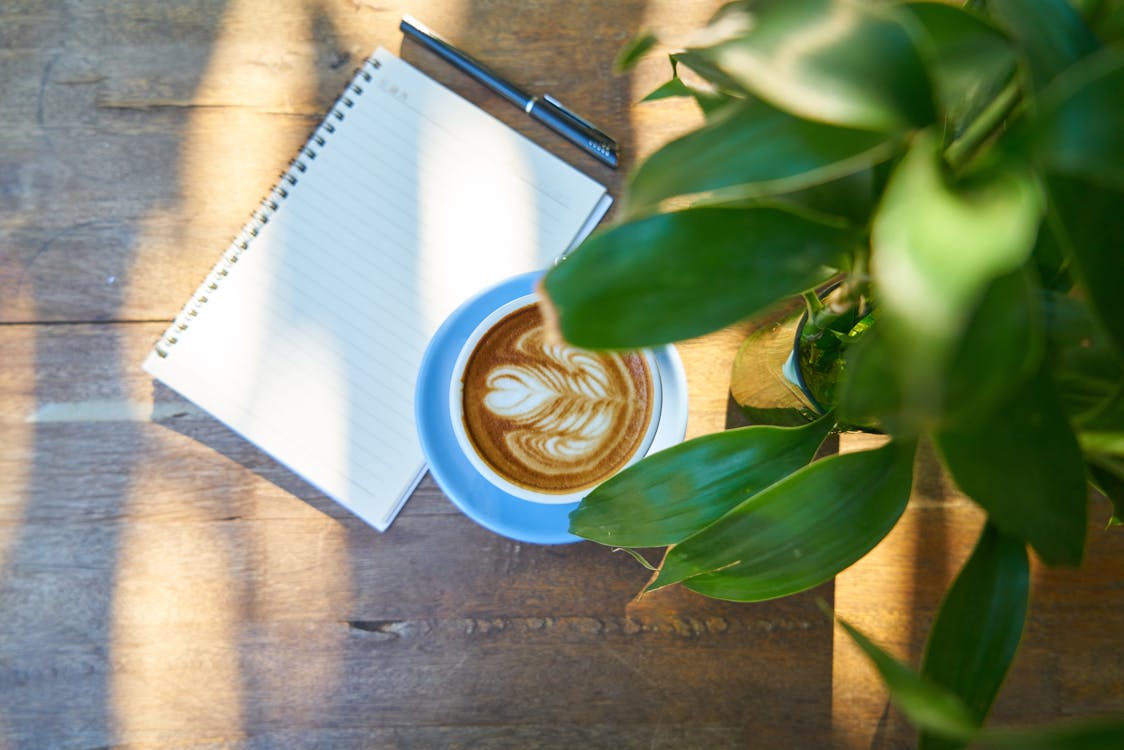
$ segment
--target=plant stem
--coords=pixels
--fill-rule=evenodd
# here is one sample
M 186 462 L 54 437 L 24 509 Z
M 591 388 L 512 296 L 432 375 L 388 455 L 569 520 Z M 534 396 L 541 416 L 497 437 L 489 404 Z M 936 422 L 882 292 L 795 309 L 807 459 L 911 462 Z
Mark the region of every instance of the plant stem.
M 618 551 L 627 553 L 648 570 L 653 571 L 659 570 L 658 568 L 652 564 L 638 551 L 634 549 L 622 547 L 613 548 L 613 551 Z
M 1017 77 L 1013 77 L 1003 89 L 968 127 L 960 138 L 949 145 L 945 152 L 945 159 L 954 170 L 963 166 L 977 151 L 982 145 L 992 138 L 1004 123 L 1007 118 L 1021 101 L 1021 88 Z
M 816 316 L 825 306 L 819 297 L 815 289 L 806 290 L 801 294 L 806 306 L 808 319 L 810 321 L 814 320 Z
M 1105 396 L 1099 403 L 1091 407 L 1085 412 L 1076 416 L 1073 420 L 1079 425 L 1086 425 L 1091 422 L 1117 405 L 1124 396 L 1124 382 L 1120 382 L 1115 385 L 1112 391 Z

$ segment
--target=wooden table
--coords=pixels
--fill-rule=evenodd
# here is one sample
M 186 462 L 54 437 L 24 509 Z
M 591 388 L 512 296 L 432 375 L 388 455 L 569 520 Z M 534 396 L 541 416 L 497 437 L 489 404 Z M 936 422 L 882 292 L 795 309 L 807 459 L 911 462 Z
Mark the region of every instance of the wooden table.
M 633 106 L 669 72 L 657 55 L 629 76 L 612 76 L 611 62 L 628 37 L 650 27 L 677 45 L 720 4 L 719 0 L 577 3 L 560 0 L 420 0 L 410 3 L 363 0 L 145 0 L 86 2 L 6 0 L 0 7 L 0 481 L 0 748 L 177 747 L 497 747 L 728 748 L 909 747 L 915 734 L 891 707 L 871 669 L 816 608 L 822 598 L 896 654 L 916 664 L 940 594 L 974 543 L 982 515 L 925 462 L 911 506 L 893 534 L 858 566 L 813 591 L 771 604 L 740 605 L 707 600 L 675 588 L 636 599 L 649 574 L 631 559 L 591 543 L 540 547 L 500 538 L 470 522 L 426 479 L 388 533 L 375 532 L 140 371 L 139 362 L 285 165 L 364 55 L 381 43 L 619 192 L 621 180 L 411 43 L 403 43 L 396 23 L 408 11 L 536 91 L 547 89 L 613 133 L 626 149 L 625 167 L 697 121 L 689 107 L 674 103 Z M 1124 710 L 1124 560 L 1119 533 L 1103 532 L 1108 505 L 1094 500 L 1087 565 L 1079 572 L 1036 569 L 1032 616 L 994 721 L 1031 721 Z M 726 428 L 729 362 L 747 327 L 743 326 L 680 345 L 690 384 L 690 436 Z

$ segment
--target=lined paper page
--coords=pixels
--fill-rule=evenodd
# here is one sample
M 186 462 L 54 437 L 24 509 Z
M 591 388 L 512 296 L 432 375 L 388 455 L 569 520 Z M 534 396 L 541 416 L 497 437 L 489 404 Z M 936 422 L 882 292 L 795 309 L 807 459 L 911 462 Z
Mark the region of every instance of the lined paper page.
M 441 323 L 464 299 L 514 274 L 546 267 L 580 238 L 605 211 L 607 197 L 603 187 L 381 48 L 355 80 L 363 93 L 348 93 L 353 106 L 337 105 L 343 119 L 328 115 L 334 133 L 322 127 L 323 146 L 310 141 L 315 157 L 302 156 L 287 195 L 212 290 L 204 285 L 197 315 L 181 317 L 187 327 L 175 333 L 177 341 L 146 358 L 144 369 L 211 413 L 376 528 L 384 530 L 425 469 L 413 415 L 414 386 L 425 345 Z

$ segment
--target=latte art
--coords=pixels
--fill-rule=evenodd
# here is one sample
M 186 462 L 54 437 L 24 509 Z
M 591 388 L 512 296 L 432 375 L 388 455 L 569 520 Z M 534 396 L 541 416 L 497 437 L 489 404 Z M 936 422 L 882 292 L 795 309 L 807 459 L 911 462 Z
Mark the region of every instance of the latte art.
M 606 364 L 591 354 L 560 345 L 546 346 L 541 340 L 541 330 L 537 329 L 520 337 L 514 348 L 528 356 L 528 363 L 496 367 L 488 375 L 484 405 L 493 415 L 510 420 L 518 426 L 504 436 L 509 448 L 519 461 L 544 473 L 556 473 L 562 466 L 595 460 L 601 445 L 612 436 L 610 431 L 619 414 L 632 408 L 629 402 L 634 396 L 631 381 L 624 381 L 628 388 L 614 393 L 612 378 Z
M 644 358 L 638 355 L 588 351 L 548 342 L 540 313 L 534 304 L 507 315 L 481 339 L 465 367 L 463 405 L 466 430 L 479 455 L 496 471 L 513 483 L 546 492 L 565 493 L 593 486 L 625 465 L 641 444 L 652 415 L 652 383 Z

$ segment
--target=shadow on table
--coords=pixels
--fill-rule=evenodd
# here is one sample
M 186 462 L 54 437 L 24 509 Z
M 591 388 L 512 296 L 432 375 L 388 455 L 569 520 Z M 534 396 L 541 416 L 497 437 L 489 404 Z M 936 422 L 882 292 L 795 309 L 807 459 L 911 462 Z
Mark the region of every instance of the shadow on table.
M 4 9 L 5 70 L 14 72 L 0 91 L 6 137 L 2 197 L 16 199 L 16 210 L 5 211 L 5 252 L 22 264 L 18 285 L 7 289 L 10 299 L 28 299 L 28 318 L 8 321 L 12 337 L 28 331 L 30 368 L 25 374 L 32 383 L 36 410 L 60 402 L 64 409 L 128 398 L 129 386 L 121 377 L 120 361 L 129 355 L 119 321 L 130 316 L 127 281 L 139 260 L 144 218 L 175 209 L 180 152 L 188 117 L 183 111 L 104 106 L 105 86 L 133 85 L 135 98 L 158 97 L 172 87 L 189 100 L 207 65 L 209 48 L 223 16 L 223 2 L 210 2 L 209 14 L 199 13 L 187 34 L 177 39 L 173 23 L 161 23 L 159 9 L 148 19 L 93 4 L 57 3 Z M 114 704 L 116 618 L 120 614 L 118 575 L 138 474 L 137 462 L 147 453 L 148 433 L 142 423 L 78 418 L 74 421 L 35 421 L 12 427 L 30 457 L 18 496 L 3 499 L 12 525 L 0 561 L 0 747 L 83 747 L 113 744 L 119 721 Z M 174 65 L 174 81 L 157 82 L 148 74 L 169 67 L 169 59 L 152 65 L 151 54 L 167 54 Z

